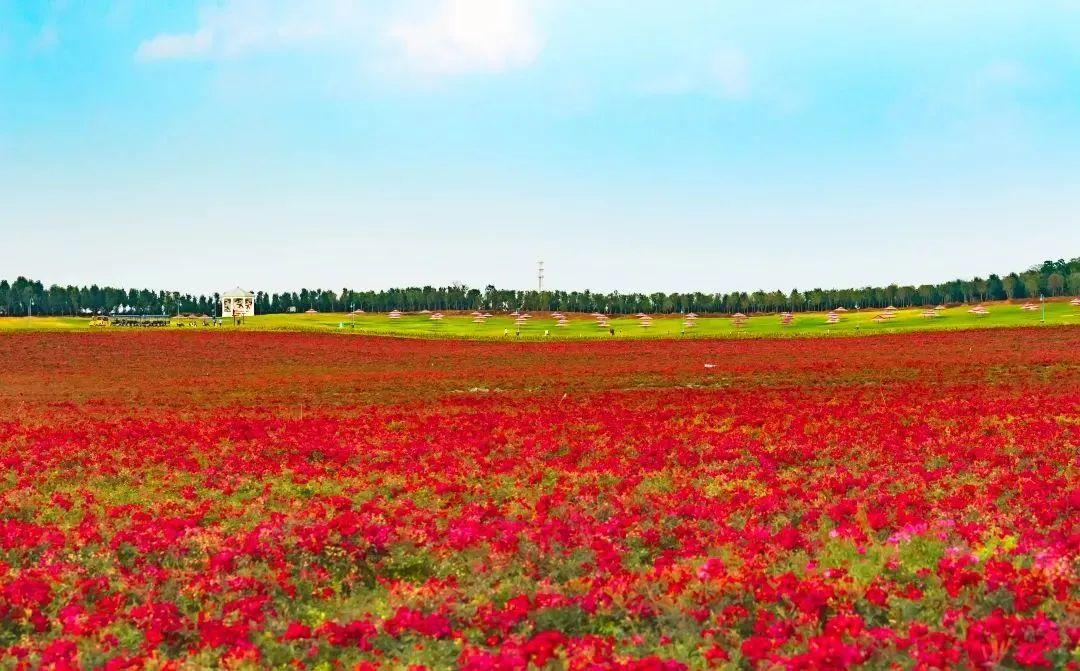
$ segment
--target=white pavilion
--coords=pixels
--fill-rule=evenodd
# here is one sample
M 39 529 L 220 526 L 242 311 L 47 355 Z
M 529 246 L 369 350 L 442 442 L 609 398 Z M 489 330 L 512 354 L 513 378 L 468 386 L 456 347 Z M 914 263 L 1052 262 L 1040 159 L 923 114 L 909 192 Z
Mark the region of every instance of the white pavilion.
M 221 299 L 222 317 L 246 317 L 255 315 L 255 294 L 238 287 L 222 294 Z

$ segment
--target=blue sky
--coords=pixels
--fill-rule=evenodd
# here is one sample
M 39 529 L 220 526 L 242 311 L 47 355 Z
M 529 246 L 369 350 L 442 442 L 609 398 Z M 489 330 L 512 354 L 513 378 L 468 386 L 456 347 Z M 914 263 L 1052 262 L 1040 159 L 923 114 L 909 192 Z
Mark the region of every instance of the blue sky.
M 268 290 L 309 286 L 373 288 L 407 284 L 533 286 L 536 259 L 545 259 L 549 286 L 561 288 L 716 291 L 934 281 L 1014 269 L 1080 251 L 1080 2 L 663 2 L 648 0 L 495 0 L 108 2 L 0 0 L 0 276 L 31 275 L 48 283 L 98 283 L 212 291 L 237 285 Z

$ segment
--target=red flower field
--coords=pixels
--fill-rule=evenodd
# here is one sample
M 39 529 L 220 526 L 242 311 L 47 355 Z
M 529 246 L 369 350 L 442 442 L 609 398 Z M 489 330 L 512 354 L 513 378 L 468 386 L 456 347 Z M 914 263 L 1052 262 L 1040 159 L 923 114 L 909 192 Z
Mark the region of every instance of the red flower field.
M 1080 328 L 1036 328 L 826 339 L 506 344 L 273 333 L 14 333 L 0 339 L 0 668 L 450 668 L 486 669 L 881 668 L 1076 668 L 1080 662 L 1079 529 Z

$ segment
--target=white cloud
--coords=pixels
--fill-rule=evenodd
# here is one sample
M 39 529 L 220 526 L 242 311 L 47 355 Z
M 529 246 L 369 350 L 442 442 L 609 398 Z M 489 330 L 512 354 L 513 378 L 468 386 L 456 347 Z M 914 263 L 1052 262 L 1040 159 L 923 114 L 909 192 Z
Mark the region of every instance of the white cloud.
M 182 59 L 208 55 L 213 45 L 213 33 L 204 29 L 191 34 L 162 34 L 141 43 L 136 52 L 136 59 L 140 61 Z
M 745 54 L 740 50 L 732 48 L 724 48 L 715 53 L 712 60 L 709 74 L 718 92 L 724 97 L 730 99 L 741 99 L 747 96 L 749 88 L 749 62 Z
M 360 60 L 374 56 L 382 63 L 403 63 L 407 69 L 428 74 L 460 74 L 470 72 L 498 72 L 532 63 L 542 47 L 536 20 L 536 8 L 532 0 L 417 0 L 411 12 L 390 14 L 385 3 L 344 0 L 306 0 L 300 3 L 283 0 L 223 0 L 221 4 L 203 10 L 199 25 L 192 32 L 159 34 L 141 43 L 135 57 L 141 61 L 205 58 L 238 58 L 261 52 L 284 50 L 335 50 Z
M 409 65 L 420 71 L 436 74 L 458 74 L 468 72 L 498 72 L 532 63 L 542 49 L 542 40 L 538 32 L 534 2 L 527 0 L 440 0 L 429 7 L 426 15 L 395 23 L 387 34 L 400 45 Z
M 281 0 L 226 0 L 221 4 L 202 11 L 199 27 L 194 31 L 187 33 L 161 34 L 141 43 L 135 55 L 141 60 L 160 60 L 211 57 L 235 58 L 259 52 L 287 49 L 312 49 L 362 44 L 371 33 L 369 11 L 357 3 L 344 0 L 306 0 L 300 3 Z

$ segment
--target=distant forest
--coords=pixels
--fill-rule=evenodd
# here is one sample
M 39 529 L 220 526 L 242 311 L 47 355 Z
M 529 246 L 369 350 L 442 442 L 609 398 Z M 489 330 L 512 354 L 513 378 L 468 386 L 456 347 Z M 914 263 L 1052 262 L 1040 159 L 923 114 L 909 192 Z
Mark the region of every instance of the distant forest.
M 573 291 L 504 290 L 490 285 L 482 290 L 461 285 L 435 288 L 430 286 L 361 291 L 351 290 L 302 289 L 298 292 L 256 293 L 256 311 L 261 314 L 313 310 L 325 312 L 361 309 L 367 311 L 414 310 L 503 310 L 507 309 L 552 310 L 622 314 L 639 312 L 660 313 L 698 312 L 703 313 L 814 311 L 839 307 L 883 307 L 890 304 L 899 307 L 1060 296 L 1080 293 L 1080 257 L 1069 260 L 1046 261 L 1023 272 L 933 284 L 854 288 L 717 293 L 636 293 Z M 219 304 L 219 295 L 194 295 L 177 292 L 92 286 L 44 286 L 42 282 L 20 277 L 12 282 L 0 279 L 0 315 L 44 315 L 213 313 Z

